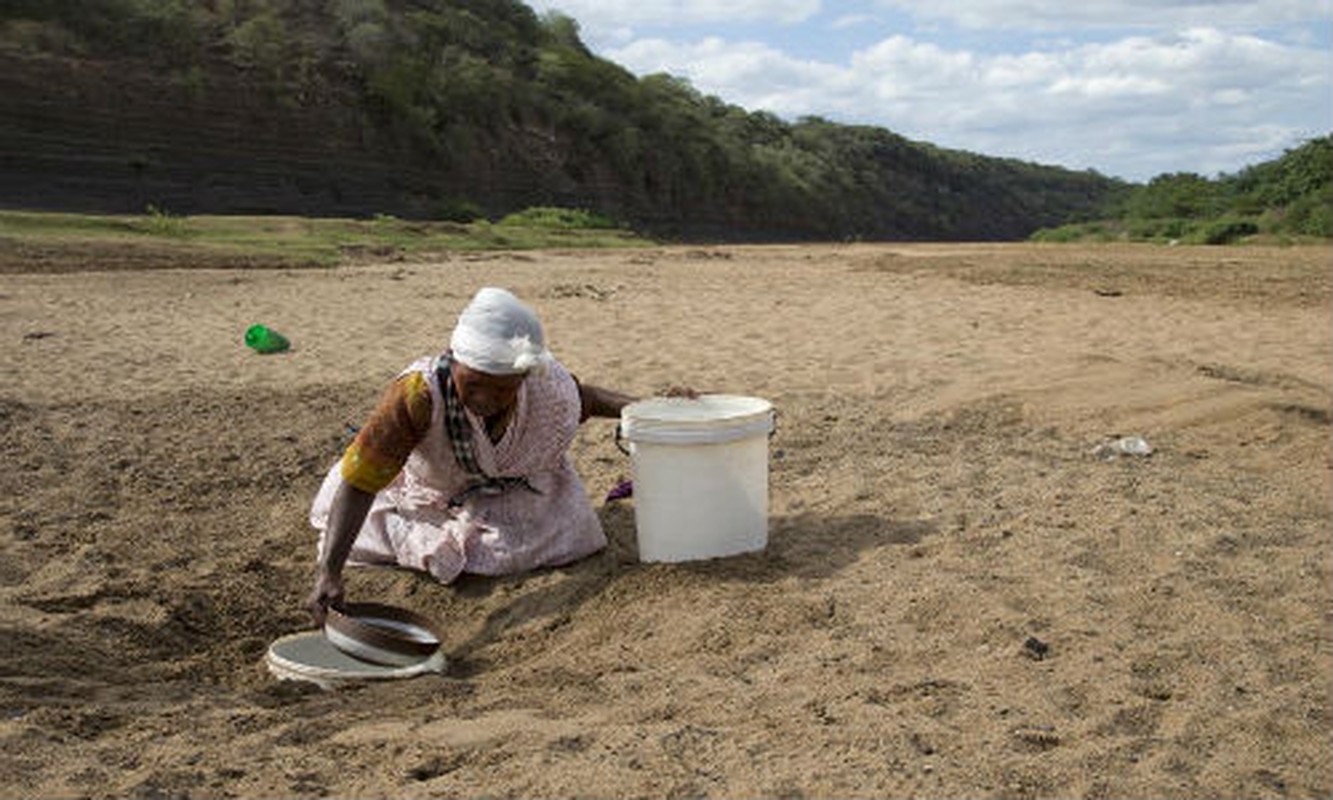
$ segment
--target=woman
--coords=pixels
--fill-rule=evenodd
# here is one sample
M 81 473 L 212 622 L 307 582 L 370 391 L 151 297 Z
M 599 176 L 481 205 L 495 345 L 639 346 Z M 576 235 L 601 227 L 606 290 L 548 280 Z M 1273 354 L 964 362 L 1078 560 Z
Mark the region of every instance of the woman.
M 445 584 L 463 572 L 498 575 L 571 562 L 605 547 L 606 539 L 567 451 L 580 422 L 592 416 L 616 417 L 631 397 L 580 383 L 547 351 L 542 327 L 535 313 L 505 289 L 481 288 L 461 314 L 446 353 L 417 360 L 400 374 L 319 490 L 309 518 L 321 532 L 317 576 L 307 605 L 319 625 L 329 608 L 343 602 L 342 570 L 345 564 L 393 564 L 426 571 Z

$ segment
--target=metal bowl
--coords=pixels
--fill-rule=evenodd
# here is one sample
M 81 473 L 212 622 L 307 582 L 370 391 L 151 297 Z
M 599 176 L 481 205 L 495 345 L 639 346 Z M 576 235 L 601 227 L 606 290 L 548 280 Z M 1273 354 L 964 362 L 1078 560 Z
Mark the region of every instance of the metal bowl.
M 329 608 L 324 627 L 324 634 L 330 643 L 346 654 L 372 663 L 396 666 L 407 666 L 427 660 L 440 649 L 442 638 L 440 631 L 430 619 L 406 609 L 375 603 L 347 603 L 340 609 Z

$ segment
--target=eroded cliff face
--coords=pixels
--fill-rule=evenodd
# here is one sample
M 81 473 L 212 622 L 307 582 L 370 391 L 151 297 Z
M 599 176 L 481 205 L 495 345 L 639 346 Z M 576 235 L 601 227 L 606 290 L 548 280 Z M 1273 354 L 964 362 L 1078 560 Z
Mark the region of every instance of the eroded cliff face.
M 55 209 L 141 212 L 149 204 L 177 213 L 220 212 L 342 213 L 358 207 L 367 199 L 391 197 L 386 177 L 393 157 L 364 139 L 330 98 L 283 104 L 247 84 L 240 75 L 220 77 L 214 73 L 194 84 L 132 64 L 44 57 L 28 58 L 0 55 L 0 167 L 4 173 L 0 201 L 7 205 Z
M 220 67 L 192 80 L 130 63 L 0 54 L 0 206 L 74 211 L 143 212 L 149 205 L 174 213 L 266 213 L 323 216 L 361 216 L 378 213 L 433 217 L 453 201 L 466 200 L 494 214 L 545 202 L 628 210 L 624 189 L 607 170 L 571 176 L 556 132 L 519 124 L 467 143 L 465 157 L 447 147 L 428 152 L 372 119 L 351 91 L 326 82 L 317 93 L 282 98 L 241 72 Z

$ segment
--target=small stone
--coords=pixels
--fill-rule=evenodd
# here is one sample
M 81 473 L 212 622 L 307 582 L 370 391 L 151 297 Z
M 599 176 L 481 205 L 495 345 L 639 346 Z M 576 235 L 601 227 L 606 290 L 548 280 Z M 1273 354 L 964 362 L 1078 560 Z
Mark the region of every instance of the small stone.
M 1058 746 L 1061 742 L 1061 738 L 1052 725 L 1022 725 L 1011 730 L 1012 735 L 1025 746 L 1042 750 L 1047 750 Z
M 1048 644 L 1035 637 L 1030 636 L 1025 641 L 1023 647 L 1024 654 L 1030 658 L 1040 661 L 1045 659 L 1049 653 L 1050 648 Z

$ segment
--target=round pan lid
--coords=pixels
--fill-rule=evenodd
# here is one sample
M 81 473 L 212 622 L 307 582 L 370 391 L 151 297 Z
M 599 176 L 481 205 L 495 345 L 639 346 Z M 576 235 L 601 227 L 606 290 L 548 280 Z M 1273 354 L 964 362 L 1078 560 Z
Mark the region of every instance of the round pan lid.
M 406 609 L 377 603 L 347 603 L 340 609 L 329 608 L 324 627 L 325 637 L 338 649 L 356 658 L 378 664 L 406 666 L 429 659 L 441 646 L 442 634 L 430 619 Z

